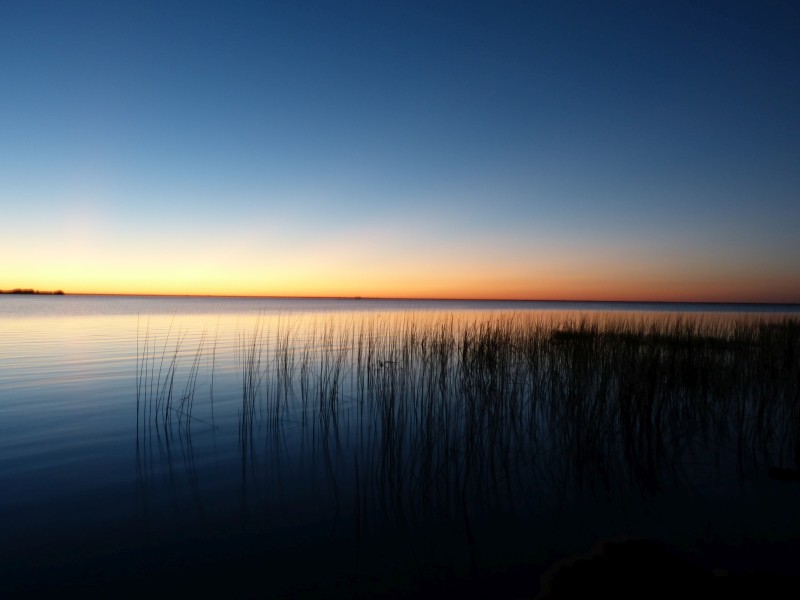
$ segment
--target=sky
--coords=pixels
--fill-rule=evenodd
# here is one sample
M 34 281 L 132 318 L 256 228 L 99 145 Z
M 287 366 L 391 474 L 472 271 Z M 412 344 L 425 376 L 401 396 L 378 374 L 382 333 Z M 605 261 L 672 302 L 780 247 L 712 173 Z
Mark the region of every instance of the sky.
M 612 300 L 800 302 L 800 4 L 791 0 L 746 2 L 410 1 L 71 1 L 3 0 L 0 11 L 0 289 L 19 287 L 82 293 L 113 293 Z

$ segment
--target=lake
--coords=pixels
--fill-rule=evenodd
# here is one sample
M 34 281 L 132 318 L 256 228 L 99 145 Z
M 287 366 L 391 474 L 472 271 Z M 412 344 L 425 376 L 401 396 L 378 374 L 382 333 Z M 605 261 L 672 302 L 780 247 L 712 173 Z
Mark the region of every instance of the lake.
M 587 551 L 597 541 L 622 537 L 662 541 L 704 568 L 795 575 L 800 536 L 800 483 L 794 479 L 800 463 L 800 310 L 797 306 L 698 304 L 511 302 L 2 295 L 0 299 L 0 591 L 5 595 L 68 591 L 104 595 L 116 590 L 215 591 L 230 596 L 323 597 L 443 595 L 456 590 L 464 597 L 535 597 L 542 573 L 560 559 Z

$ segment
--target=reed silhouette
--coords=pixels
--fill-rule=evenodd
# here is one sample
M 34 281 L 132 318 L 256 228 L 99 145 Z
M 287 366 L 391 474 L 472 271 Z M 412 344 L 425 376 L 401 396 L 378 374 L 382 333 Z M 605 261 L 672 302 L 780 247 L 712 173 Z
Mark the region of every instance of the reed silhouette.
M 446 529 L 465 552 L 446 566 L 458 581 L 477 581 L 503 564 L 488 564 L 481 546 L 486 522 L 497 514 L 521 522 L 555 506 L 569 505 L 581 498 L 655 496 L 666 490 L 699 487 L 714 479 L 771 477 L 792 482 L 800 468 L 800 320 L 793 317 L 619 314 L 555 315 L 376 315 L 301 322 L 288 317 L 269 329 L 259 320 L 251 332 L 239 333 L 233 345 L 241 387 L 238 422 L 243 482 L 261 482 L 266 488 L 314 490 L 330 521 L 347 524 L 357 559 L 356 573 L 376 568 L 366 549 L 378 535 L 405 539 L 421 565 L 431 550 L 407 532 Z M 140 434 L 177 426 L 191 446 L 191 429 L 204 422 L 191 415 L 207 340 L 203 335 L 193 352 L 182 349 L 183 337 L 170 331 L 158 341 L 145 329 L 137 363 L 137 410 Z M 182 356 L 188 363 L 182 394 L 176 394 L 176 375 Z M 414 576 L 417 587 L 433 575 L 422 565 Z

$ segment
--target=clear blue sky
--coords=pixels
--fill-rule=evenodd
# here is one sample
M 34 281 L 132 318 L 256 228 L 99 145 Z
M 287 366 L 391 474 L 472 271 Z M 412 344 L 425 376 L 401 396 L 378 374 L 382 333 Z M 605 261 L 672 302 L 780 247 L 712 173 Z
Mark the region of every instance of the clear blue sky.
M 485 297 L 800 301 L 800 2 L 108 2 L 5 0 L 0 7 L 0 220 L 0 287 L 64 288 L 68 291 Z

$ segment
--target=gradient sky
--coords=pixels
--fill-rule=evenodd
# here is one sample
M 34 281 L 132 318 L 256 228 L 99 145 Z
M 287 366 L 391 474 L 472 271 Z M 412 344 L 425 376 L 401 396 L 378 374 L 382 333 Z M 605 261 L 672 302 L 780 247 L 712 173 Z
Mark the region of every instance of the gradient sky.
M 0 289 L 26 287 L 74 292 L 566 299 L 710 300 L 800 302 L 800 2 L 570 2 L 345 2 L 145 2 L 3 0 L 0 17 Z

